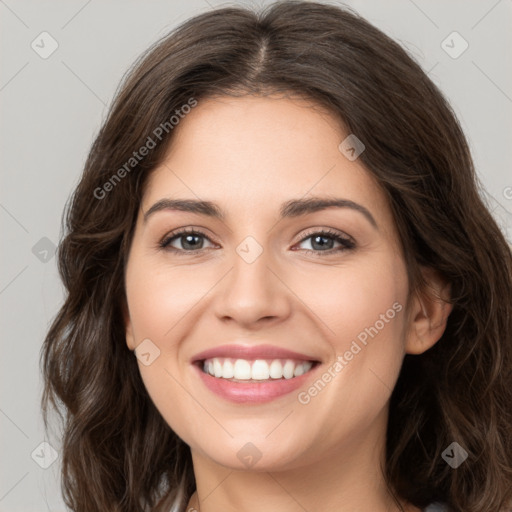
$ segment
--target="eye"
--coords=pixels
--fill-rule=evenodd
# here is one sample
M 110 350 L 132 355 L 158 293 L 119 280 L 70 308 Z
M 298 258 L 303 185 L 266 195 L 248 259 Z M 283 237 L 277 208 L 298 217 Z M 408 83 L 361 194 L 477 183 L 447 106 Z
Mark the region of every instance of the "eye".
M 164 238 L 159 244 L 160 248 L 168 250 L 173 252 L 182 254 L 191 253 L 195 253 L 203 250 L 203 244 L 200 239 L 205 239 L 210 240 L 204 233 L 192 228 L 186 228 L 171 233 Z M 181 246 L 181 248 L 177 248 L 171 244 L 178 242 Z
M 304 249 L 306 253 L 313 253 L 316 255 L 322 256 L 321 252 L 329 255 L 343 251 L 350 250 L 355 248 L 355 242 L 350 238 L 345 235 L 344 237 L 338 232 L 327 229 L 326 230 L 316 231 L 309 234 L 304 238 L 303 238 L 299 244 L 309 241 L 309 244 L 312 249 Z M 336 242 L 340 245 L 336 248 L 333 247 Z
M 354 249 L 356 245 L 352 239 L 337 232 L 327 229 L 325 230 L 313 231 L 300 241 L 299 245 L 309 240 L 310 249 L 302 249 L 307 253 L 312 253 L 318 256 L 329 255 L 343 251 Z M 205 250 L 203 241 L 207 240 L 214 245 L 206 234 L 199 230 L 192 228 L 185 228 L 168 234 L 159 244 L 160 248 L 182 255 L 191 254 L 195 254 Z M 182 247 L 175 247 L 176 242 Z M 336 243 L 340 245 L 337 247 L 333 247 Z

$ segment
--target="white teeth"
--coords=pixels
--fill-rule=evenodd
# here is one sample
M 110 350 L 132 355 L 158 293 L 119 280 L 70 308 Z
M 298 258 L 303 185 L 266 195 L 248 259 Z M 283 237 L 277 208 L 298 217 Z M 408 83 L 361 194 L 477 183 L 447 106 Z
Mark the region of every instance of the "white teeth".
M 265 360 L 255 360 L 252 366 L 252 370 L 251 375 L 253 380 L 265 380 L 269 378 L 269 366 Z
M 283 374 L 284 378 L 288 379 L 292 378 L 294 373 L 295 365 L 293 361 L 287 360 L 283 368 Z
M 311 368 L 312 366 L 312 362 L 306 362 L 301 365 L 297 365 L 294 371 L 294 376 L 296 377 L 308 372 Z
M 222 377 L 227 379 L 229 378 L 233 378 L 234 376 L 234 368 L 233 363 L 229 360 L 227 358 L 224 362 L 223 368 L 223 372 Z
M 248 361 L 241 359 L 237 359 L 234 365 L 234 378 L 237 379 L 246 380 L 251 379 L 251 366 Z
M 310 370 L 313 365 L 312 361 L 276 360 L 265 360 L 261 359 L 252 361 L 242 359 L 216 358 L 205 360 L 203 366 L 203 370 L 207 373 L 218 378 L 244 380 L 252 380 L 289 379 L 302 375 Z
M 218 359 L 214 359 L 213 361 L 214 373 L 215 377 L 219 378 L 220 377 L 223 375 L 223 366 L 219 360 Z
M 274 360 L 271 364 L 269 370 L 269 376 L 274 379 L 278 378 L 282 378 L 283 372 L 283 367 L 280 361 L 278 360 Z
M 297 365 L 294 371 L 294 376 L 296 377 L 302 375 L 304 373 L 304 369 L 303 365 Z

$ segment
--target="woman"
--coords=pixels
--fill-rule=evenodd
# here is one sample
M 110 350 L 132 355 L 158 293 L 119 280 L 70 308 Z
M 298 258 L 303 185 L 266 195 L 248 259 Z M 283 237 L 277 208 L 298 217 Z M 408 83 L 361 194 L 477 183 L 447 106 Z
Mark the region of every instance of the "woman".
M 67 230 L 59 248 L 59 269 L 68 294 L 47 335 L 41 356 L 45 382 L 43 409 L 46 425 L 49 405 L 60 406 L 64 417 L 62 484 L 65 501 L 75 511 L 329 510 L 503 512 L 512 506 L 511 376 L 512 362 L 512 256 L 506 241 L 481 199 L 467 142 L 449 105 L 428 77 L 400 46 L 353 12 L 315 2 L 280 2 L 258 15 L 243 8 L 222 8 L 191 19 L 150 48 L 127 77 L 94 144 L 66 215 Z

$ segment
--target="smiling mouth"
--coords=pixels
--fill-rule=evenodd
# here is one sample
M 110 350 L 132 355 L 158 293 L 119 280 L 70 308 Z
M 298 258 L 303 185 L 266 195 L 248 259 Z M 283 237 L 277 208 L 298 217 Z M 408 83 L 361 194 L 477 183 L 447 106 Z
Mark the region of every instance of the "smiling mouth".
M 289 380 L 307 373 L 319 363 L 318 361 L 309 361 L 290 359 L 257 359 L 253 360 L 228 358 L 222 357 L 215 357 L 199 361 L 196 363 L 203 372 L 215 378 L 228 380 L 232 382 L 247 383 L 253 383 L 285 380 Z

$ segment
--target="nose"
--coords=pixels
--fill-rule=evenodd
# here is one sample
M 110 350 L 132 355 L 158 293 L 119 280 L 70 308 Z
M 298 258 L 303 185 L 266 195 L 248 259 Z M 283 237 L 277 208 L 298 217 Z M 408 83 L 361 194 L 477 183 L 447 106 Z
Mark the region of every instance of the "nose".
M 233 265 L 218 289 L 215 304 L 215 312 L 220 321 L 236 323 L 247 329 L 255 329 L 259 326 L 283 322 L 290 314 L 293 294 L 286 284 L 284 276 L 280 275 L 279 267 L 276 262 L 266 255 L 268 251 L 264 251 L 253 261 L 246 259 L 235 252 L 233 259 Z

